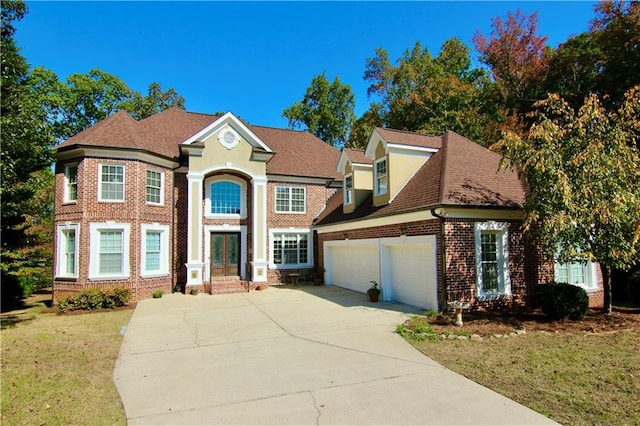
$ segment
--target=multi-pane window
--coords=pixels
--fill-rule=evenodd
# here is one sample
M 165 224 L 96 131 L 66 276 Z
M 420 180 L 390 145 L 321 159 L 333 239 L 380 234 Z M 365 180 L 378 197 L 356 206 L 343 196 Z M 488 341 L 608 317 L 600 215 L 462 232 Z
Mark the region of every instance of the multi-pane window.
M 65 201 L 68 202 L 77 201 L 77 165 L 71 165 L 66 167 L 65 168 L 65 178 L 66 182 L 65 195 Z
M 594 278 L 593 263 L 589 262 L 576 262 L 574 263 L 562 263 L 564 264 L 556 263 L 555 266 L 555 281 L 561 283 L 566 283 L 582 287 L 588 289 L 597 287 L 597 283 Z
M 352 196 L 353 198 L 353 176 L 351 175 L 347 175 L 349 176 L 345 176 L 344 187 L 344 203 L 347 204 L 351 204 L 353 201 Z
M 123 259 L 124 255 L 123 250 L 123 230 L 101 230 L 99 233 L 99 264 L 98 271 L 100 275 L 123 274 Z
M 147 231 L 146 234 L 145 263 L 145 268 L 146 272 L 157 272 L 161 271 L 161 238 L 162 234 L 158 231 Z
M 301 265 L 309 263 L 309 255 L 308 234 L 288 233 L 273 233 L 272 244 L 273 264 L 286 266 L 291 265 Z
M 491 298 L 506 294 L 510 294 L 510 280 L 508 266 L 508 224 L 499 222 L 486 222 L 475 224 L 477 294 L 479 298 Z
M 305 187 L 276 187 L 276 197 L 275 202 L 276 208 L 276 212 L 281 213 L 304 213 L 306 209 L 305 206 Z
M 241 214 L 241 189 L 239 184 L 227 181 L 219 181 L 211 184 L 211 214 Z
M 378 195 L 387 194 L 387 163 L 385 158 L 384 160 L 378 161 L 375 165 L 375 194 Z
M 78 274 L 77 264 L 78 258 L 78 224 L 65 224 L 67 225 L 62 225 L 58 228 L 57 263 L 56 277 L 76 278 Z
M 498 245 L 497 234 L 495 233 L 482 232 L 481 237 L 481 265 L 483 289 L 484 293 L 493 292 L 497 292 L 499 287 L 498 280 Z
M 124 166 L 120 165 L 102 164 L 100 167 L 100 200 L 119 201 L 124 201 Z
M 162 204 L 162 173 L 157 171 L 147 170 L 146 189 L 146 202 L 154 204 Z

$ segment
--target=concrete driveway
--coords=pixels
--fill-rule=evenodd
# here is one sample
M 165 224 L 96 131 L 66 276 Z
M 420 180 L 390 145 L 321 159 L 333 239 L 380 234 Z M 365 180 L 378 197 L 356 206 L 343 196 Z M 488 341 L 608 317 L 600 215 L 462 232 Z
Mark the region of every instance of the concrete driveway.
M 369 304 L 365 295 L 333 287 L 311 287 L 270 288 L 266 291 L 223 296 L 176 294 L 139 302 L 128 326 L 114 372 L 114 381 L 122 399 L 129 424 L 253 424 L 257 425 L 384 424 L 554 424 L 549 419 L 463 377 L 444 368 L 415 350 L 393 331 L 415 310 L 405 305 L 386 303 Z

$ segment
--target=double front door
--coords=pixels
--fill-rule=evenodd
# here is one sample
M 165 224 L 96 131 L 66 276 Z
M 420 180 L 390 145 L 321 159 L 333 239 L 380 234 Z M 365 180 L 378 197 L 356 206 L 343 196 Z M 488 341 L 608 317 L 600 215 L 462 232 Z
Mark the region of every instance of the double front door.
M 211 277 L 236 276 L 240 276 L 240 233 L 219 233 L 215 232 L 211 234 L 211 258 L 210 263 Z

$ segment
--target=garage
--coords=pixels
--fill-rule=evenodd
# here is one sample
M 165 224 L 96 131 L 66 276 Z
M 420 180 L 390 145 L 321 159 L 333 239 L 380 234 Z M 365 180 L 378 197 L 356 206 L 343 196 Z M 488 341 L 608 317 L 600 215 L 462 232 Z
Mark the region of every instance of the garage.
M 437 299 L 436 236 L 421 236 L 399 237 L 374 239 L 330 241 L 324 243 L 324 253 L 327 283 L 363 293 L 370 287 L 372 279 L 379 283 L 382 290 L 382 299 L 386 301 L 395 301 L 426 309 L 438 309 Z

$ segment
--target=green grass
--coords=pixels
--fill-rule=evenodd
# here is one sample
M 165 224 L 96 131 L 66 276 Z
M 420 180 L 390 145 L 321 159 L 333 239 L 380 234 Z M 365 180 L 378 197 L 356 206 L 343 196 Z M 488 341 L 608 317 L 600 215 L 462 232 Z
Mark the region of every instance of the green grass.
M 44 306 L 40 305 L 15 313 L 2 314 L 2 372 L 1 413 L 0 422 L 4 425 L 125 425 L 126 420 L 121 402 L 112 380 L 113 369 L 122 339 L 119 333 L 122 326 L 127 324 L 134 310 L 105 311 L 79 315 L 60 315 L 52 313 L 43 313 Z
M 426 355 L 443 365 L 562 424 L 572 425 L 593 424 L 640 424 L 640 334 L 636 328 L 606 333 L 555 333 L 535 332 L 509 339 L 486 339 L 482 341 L 422 340 L 406 339 Z

